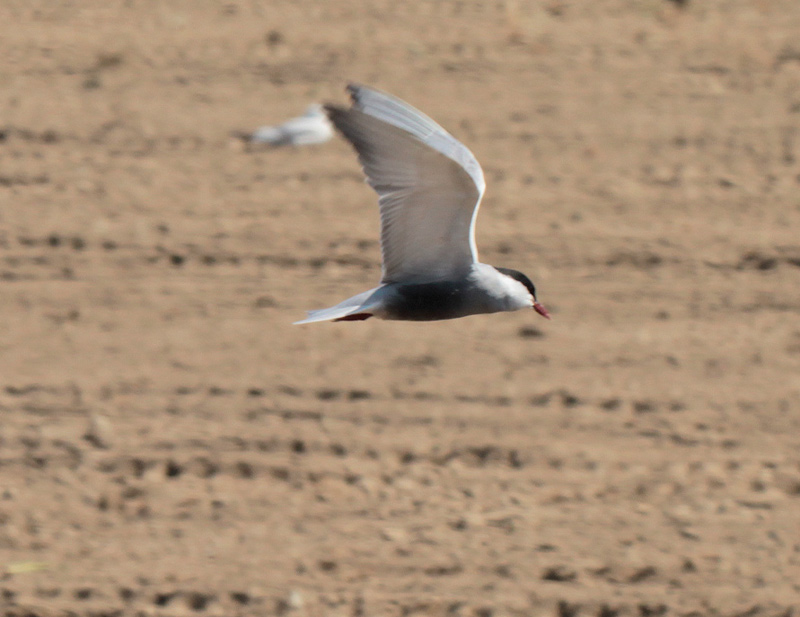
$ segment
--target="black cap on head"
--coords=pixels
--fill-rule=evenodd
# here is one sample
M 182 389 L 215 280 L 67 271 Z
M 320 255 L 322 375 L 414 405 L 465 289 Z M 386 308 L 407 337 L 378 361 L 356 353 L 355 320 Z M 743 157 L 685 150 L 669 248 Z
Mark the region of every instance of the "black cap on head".
M 516 280 L 524 285 L 531 294 L 535 301 L 536 298 L 536 291 L 533 282 L 524 274 L 516 270 L 507 268 L 497 267 L 495 269 L 504 274 Z

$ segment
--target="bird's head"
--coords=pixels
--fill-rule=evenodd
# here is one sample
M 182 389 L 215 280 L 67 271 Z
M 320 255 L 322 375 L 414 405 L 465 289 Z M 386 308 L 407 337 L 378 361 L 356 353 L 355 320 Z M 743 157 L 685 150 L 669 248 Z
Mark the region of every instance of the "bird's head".
M 544 306 L 539 303 L 536 297 L 536 291 L 535 286 L 531 280 L 524 274 L 516 270 L 499 267 L 495 269 L 503 274 L 512 278 L 520 283 L 526 288 L 530 295 L 531 307 L 540 315 L 548 319 L 552 318 Z

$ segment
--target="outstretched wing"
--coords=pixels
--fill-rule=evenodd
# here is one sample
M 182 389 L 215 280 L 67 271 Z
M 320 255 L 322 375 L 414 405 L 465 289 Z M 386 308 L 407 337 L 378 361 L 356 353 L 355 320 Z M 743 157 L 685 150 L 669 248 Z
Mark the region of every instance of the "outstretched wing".
M 475 218 L 485 187 L 482 169 L 471 152 L 435 122 L 404 102 L 387 94 L 358 85 L 349 85 L 348 89 L 352 99 L 352 107 L 348 109 L 326 104 L 326 110 L 333 124 L 354 146 L 369 183 L 379 195 L 383 268 L 382 283 L 431 281 L 449 279 L 465 273 L 478 258 L 474 235 Z

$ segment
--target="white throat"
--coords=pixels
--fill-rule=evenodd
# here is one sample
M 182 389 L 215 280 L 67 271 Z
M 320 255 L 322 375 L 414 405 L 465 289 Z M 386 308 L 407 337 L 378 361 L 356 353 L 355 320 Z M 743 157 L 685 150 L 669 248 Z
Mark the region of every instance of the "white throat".
M 534 300 L 527 288 L 522 283 L 486 264 L 476 263 L 473 267 L 472 277 L 476 284 L 488 294 L 504 305 L 504 310 L 517 310 L 525 308 L 532 308 Z

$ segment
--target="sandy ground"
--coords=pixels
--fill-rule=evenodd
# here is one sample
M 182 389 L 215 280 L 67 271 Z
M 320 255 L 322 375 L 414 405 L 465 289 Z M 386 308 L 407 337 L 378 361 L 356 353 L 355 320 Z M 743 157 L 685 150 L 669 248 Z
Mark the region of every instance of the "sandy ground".
M 204 615 L 289 617 L 791 615 L 800 610 L 800 7 L 796 0 L 689 1 L 683 8 L 665 0 L 573 2 L 139 1 L 10 1 L 0 3 L 0 610 L 3 617 Z M 482 260 L 528 272 L 555 317 L 550 323 L 528 312 L 428 324 L 369 322 L 292 327 L 307 309 L 328 306 L 378 282 L 377 207 L 350 148 L 341 139 L 308 149 L 247 150 L 230 133 L 295 116 L 314 100 L 344 101 L 349 79 L 375 85 L 416 104 L 466 143 L 483 164 L 489 186 L 478 224 Z

